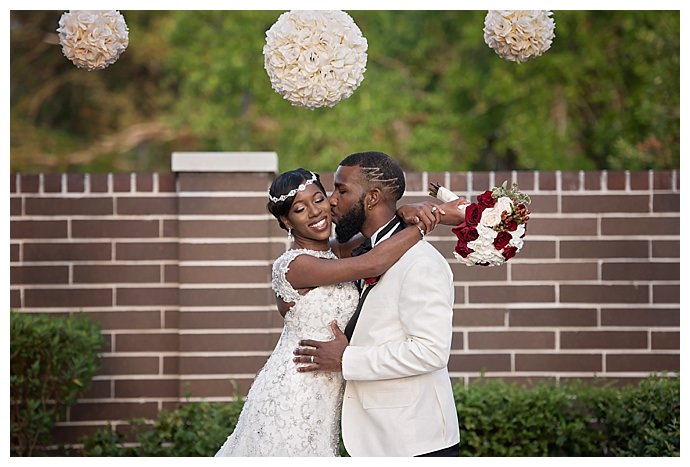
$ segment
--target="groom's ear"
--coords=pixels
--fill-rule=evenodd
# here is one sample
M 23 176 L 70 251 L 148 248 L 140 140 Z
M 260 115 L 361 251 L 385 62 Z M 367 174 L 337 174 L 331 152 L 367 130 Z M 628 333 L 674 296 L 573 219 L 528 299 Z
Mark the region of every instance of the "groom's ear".
M 367 210 L 369 210 L 376 206 L 382 199 L 382 194 L 381 190 L 377 187 L 369 190 L 365 196 L 365 205 Z

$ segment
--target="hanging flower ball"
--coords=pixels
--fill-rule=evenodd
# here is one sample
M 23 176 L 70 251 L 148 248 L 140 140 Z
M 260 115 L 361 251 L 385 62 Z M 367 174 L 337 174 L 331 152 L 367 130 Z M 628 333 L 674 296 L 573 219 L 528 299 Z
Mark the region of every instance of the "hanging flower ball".
M 122 14 L 114 10 L 97 11 L 87 10 L 71 10 L 60 17 L 58 31 L 63 54 L 78 67 L 90 71 L 103 69 L 115 62 L 128 46 L 128 28 Z
M 489 10 L 485 18 L 484 37 L 486 44 L 496 52 L 502 58 L 511 61 L 520 63 L 539 56 L 549 49 L 555 36 L 555 23 L 552 17 L 553 12 L 544 10 Z
M 283 13 L 266 33 L 266 43 L 263 49 L 265 67 L 273 89 L 294 106 L 309 108 L 332 107 L 342 100 L 351 96 L 357 87 L 361 84 L 366 67 L 368 43 L 351 17 L 344 11 L 291 11 Z

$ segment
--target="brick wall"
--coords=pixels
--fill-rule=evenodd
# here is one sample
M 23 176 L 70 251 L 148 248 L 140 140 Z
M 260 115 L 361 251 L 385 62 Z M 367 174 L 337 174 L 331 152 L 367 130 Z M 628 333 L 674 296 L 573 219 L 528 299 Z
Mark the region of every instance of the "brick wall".
M 286 235 L 265 211 L 266 191 L 274 175 L 272 171 L 247 173 L 197 172 L 114 174 L 12 174 L 10 182 L 11 307 L 23 312 L 61 314 L 85 312 L 101 324 L 108 343 L 102 355 L 102 367 L 90 389 L 55 430 L 58 440 L 68 442 L 109 422 L 124 431 L 131 417 L 154 418 L 159 409 L 175 407 L 189 392 L 192 400 L 230 400 L 235 383 L 243 394 L 276 342 L 282 326 L 270 288 L 270 264 L 287 246 Z M 464 267 L 451 258 L 455 241 L 449 227 L 440 227 L 427 238 L 447 257 L 455 275 L 456 293 L 453 348 L 449 366 L 452 378 L 467 383 L 483 374 L 528 384 L 537 379 L 559 380 L 605 378 L 629 383 L 655 372 L 680 371 L 680 201 L 679 172 L 620 172 L 408 173 L 408 189 L 403 202 L 424 200 L 429 182 L 439 182 L 468 198 L 506 179 L 516 181 L 532 198 L 532 214 L 523 251 L 505 266 L 496 268 Z M 326 188 L 332 187 L 332 174 L 321 174 Z

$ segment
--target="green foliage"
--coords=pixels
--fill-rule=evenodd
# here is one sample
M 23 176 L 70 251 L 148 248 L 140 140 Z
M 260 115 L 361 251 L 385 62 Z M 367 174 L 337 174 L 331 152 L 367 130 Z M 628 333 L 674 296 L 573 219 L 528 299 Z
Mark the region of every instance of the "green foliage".
M 188 457 L 195 456 L 206 457 L 213 456 L 222 445 L 226 438 L 234 429 L 243 405 L 243 400 L 238 395 L 232 403 L 197 402 L 189 402 L 172 411 L 162 410 L 152 425 L 141 419 L 133 420 L 135 440 L 136 446 L 126 446 L 124 435 L 111 429 L 98 431 L 84 440 L 84 454 L 88 456 L 165 456 Z
M 680 452 L 680 410 L 679 379 L 651 377 L 637 385 L 632 385 L 622 388 L 591 386 L 578 383 L 555 385 L 540 383 L 531 389 L 510 385 L 497 380 L 480 381 L 465 388 L 456 386 L 455 394 L 461 431 L 461 456 L 678 456 Z
M 552 46 L 544 55 L 519 65 L 499 58 L 483 41 L 484 10 L 349 11 L 369 43 L 365 80 L 351 97 L 331 108 L 311 110 L 294 107 L 273 91 L 263 65 L 262 49 L 266 30 L 277 20 L 281 11 L 190 11 L 123 11 L 130 30 L 130 46 L 115 64 L 95 73 L 78 69 L 62 56 L 54 34 L 61 11 L 11 11 L 11 142 L 11 170 L 16 171 L 170 170 L 170 151 L 277 151 L 281 170 L 302 166 L 329 172 L 350 152 L 376 148 L 395 156 L 407 170 L 453 171 L 484 170 L 668 169 L 680 167 L 680 11 L 642 10 L 555 11 L 556 36 Z
M 680 381 L 676 378 L 661 378 L 652 376 L 640 383 L 622 388 L 591 386 L 576 382 L 563 385 L 538 384 L 531 388 L 510 385 L 498 380 L 479 381 L 466 387 L 456 386 L 454 390 L 461 433 L 461 456 L 680 456 Z M 101 430 L 84 440 L 84 454 L 88 456 L 213 456 L 234 429 L 243 405 L 242 398 L 238 396 L 231 404 L 206 402 L 188 403 L 171 412 L 163 410 L 151 426 L 140 420 L 135 422 L 136 439 L 127 446 L 124 435 L 112 430 Z M 340 456 L 349 456 L 341 439 Z
M 10 398 L 12 454 L 25 456 L 36 455 L 36 447 L 51 444 L 50 433 L 55 424 L 64 414 L 66 408 L 74 404 L 79 396 L 87 390 L 99 366 L 97 352 L 103 348 L 104 340 L 97 325 L 87 317 L 76 315 L 58 317 L 10 312 Z

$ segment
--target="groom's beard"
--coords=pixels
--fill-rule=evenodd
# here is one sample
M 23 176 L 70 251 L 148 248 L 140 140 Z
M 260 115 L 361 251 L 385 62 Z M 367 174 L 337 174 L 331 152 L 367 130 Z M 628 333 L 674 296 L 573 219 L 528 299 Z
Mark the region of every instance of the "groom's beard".
M 364 198 L 364 194 L 357 204 L 356 204 L 346 213 L 339 219 L 335 227 L 336 238 L 338 242 L 343 243 L 351 239 L 355 235 L 360 232 L 365 221 Z

